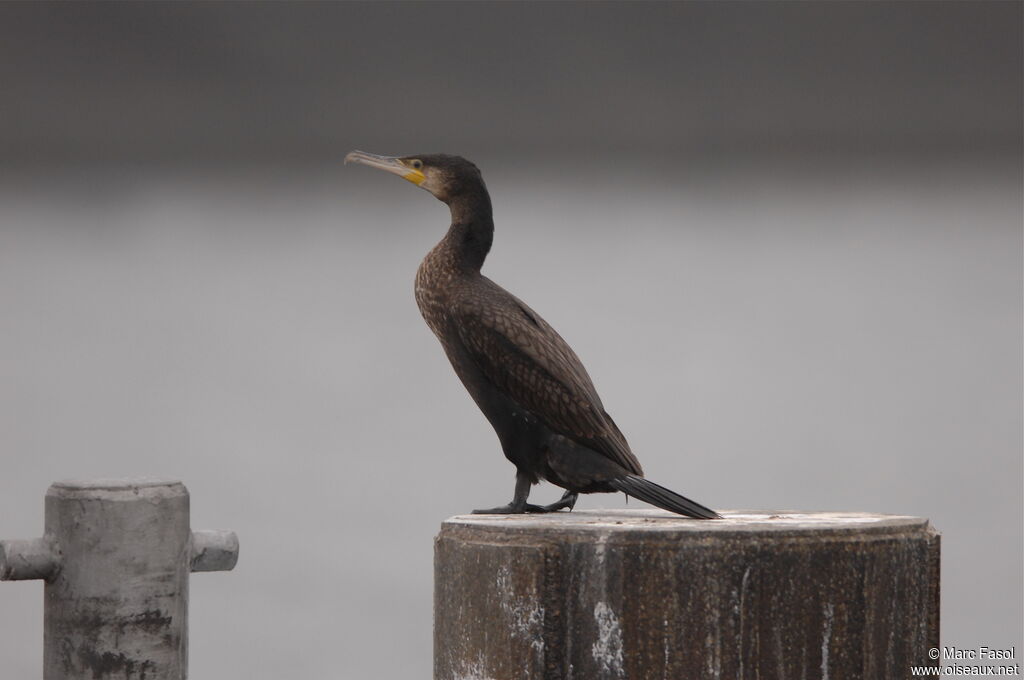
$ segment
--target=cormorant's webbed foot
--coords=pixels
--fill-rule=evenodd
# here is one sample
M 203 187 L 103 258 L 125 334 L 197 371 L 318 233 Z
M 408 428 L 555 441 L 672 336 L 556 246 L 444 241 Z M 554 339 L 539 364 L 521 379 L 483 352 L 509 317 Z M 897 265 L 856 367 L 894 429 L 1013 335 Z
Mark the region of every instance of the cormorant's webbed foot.
M 562 509 L 567 508 L 571 511 L 576 503 L 578 497 L 577 493 L 566 491 L 561 499 L 551 504 L 542 506 L 525 503 L 518 503 L 514 500 L 505 506 L 491 509 L 481 510 L 474 510 L 472 514 L 518 514 L 529 513 L 534 514 L 554 512 Z
M 493 514 L 497 515 L 504 514 L 521 514 L 528 512 L 527 507 L 536 507 L 528 504 L 517 505 L 513 502 L 504 506 L 488 509 L 476 509 L 472 511 L 472 514 Z
M 552 512 L 567 508 L 571 511 L 576 503 L 578 496 L 576 492 L 566 491 L 560 500 L 548 505 L 540 506 L 526 503 L 531 483 L 527 477 L 518 474 L 514 498 L 509 504 L 497 508 L 472 510 L 472 514 L 506 514 L 545 513 Z
M 528 504 L 525 507 L 525 511 L 531 513 L 544 513 L 557 511 L 566 508 L 572 510 L 578 498 L 578 494 L 574 492 L 566 491 L 563 495 L 560 500 L 545 506 L 539 506 Z
M 532 483 L 529 477 L 521 473 L 517 472 L 515 489 L 513 500 L 505 506 L 489 509 L 473 510 L 473 514 L 522 514 L 527 511 L 528 504 L 526 503 Z

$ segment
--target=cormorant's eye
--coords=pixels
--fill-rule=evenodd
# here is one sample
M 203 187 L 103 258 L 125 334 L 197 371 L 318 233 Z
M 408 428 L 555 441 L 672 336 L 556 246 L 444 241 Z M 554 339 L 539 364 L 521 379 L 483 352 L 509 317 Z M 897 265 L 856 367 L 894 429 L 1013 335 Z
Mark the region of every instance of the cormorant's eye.
M 414 159 L 415 160 L 412 160 L 410 165 L 414 169 L 418 170 L 422 169 L 423 165 L 422 161 L 418 159 Z

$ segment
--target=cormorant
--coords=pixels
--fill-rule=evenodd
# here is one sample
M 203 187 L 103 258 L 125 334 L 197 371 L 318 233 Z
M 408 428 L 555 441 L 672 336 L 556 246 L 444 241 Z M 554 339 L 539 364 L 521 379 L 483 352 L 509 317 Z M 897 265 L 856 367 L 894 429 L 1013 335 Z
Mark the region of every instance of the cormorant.
M 579 493 L 619 491 L 671 512 L 699 519 L 720 518 L 716 512 L 644 478 L 641 466 L 618 427 L 605 410 L 589 376 L 576 354 L 549 324 L 523 302 L 481 274 L 480 269 L 492 245 L 493 227 L 491 200 L 478 167 L 462 157 L 441 154 L 388 157 L 353 150 L 344 161 L 360 163 L 398 175 L 424 189 L 449 206 L 452 218 L 447 234 L 426 256 L 415 275 L 415 298 L 424 319 L 439 340 L 458 377 L 495 430 L 506 457 L 517 467 L 514 499 L 506 506 L 473 512 L 491 514 L 512 514 L 572 509 Z M 526 503 L 531 487 L 542 478 L 567 490 L 560 500 L 544 507 Z

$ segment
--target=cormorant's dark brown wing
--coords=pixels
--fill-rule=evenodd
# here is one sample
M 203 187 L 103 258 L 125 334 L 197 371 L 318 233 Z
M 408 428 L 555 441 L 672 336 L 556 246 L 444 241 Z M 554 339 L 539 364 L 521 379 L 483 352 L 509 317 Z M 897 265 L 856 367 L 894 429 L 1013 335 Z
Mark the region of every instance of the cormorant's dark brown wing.
M 604 455 L 633 474 L 642 475 L 641 467 L 622 434 L 606 412 L 587 372 L 574 352 L 552 327 L 522 302 L 485 278 L 486 289 L 463 299 L 451 309 L 453 321 L 464 347 L 489 381 L 509 397 L 536 416 L 552 430 Z

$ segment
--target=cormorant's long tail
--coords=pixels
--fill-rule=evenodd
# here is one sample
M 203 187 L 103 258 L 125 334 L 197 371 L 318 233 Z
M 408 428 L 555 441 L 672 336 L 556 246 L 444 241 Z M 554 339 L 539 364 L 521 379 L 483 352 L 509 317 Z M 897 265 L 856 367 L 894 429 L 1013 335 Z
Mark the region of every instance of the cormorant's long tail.
M 721 516 L 714 511 L 644 478 L 628 474 L 626 477 L 609 481 L 611 486 L 620 491 L 662 509 L 696 519 L 721 519 Z

